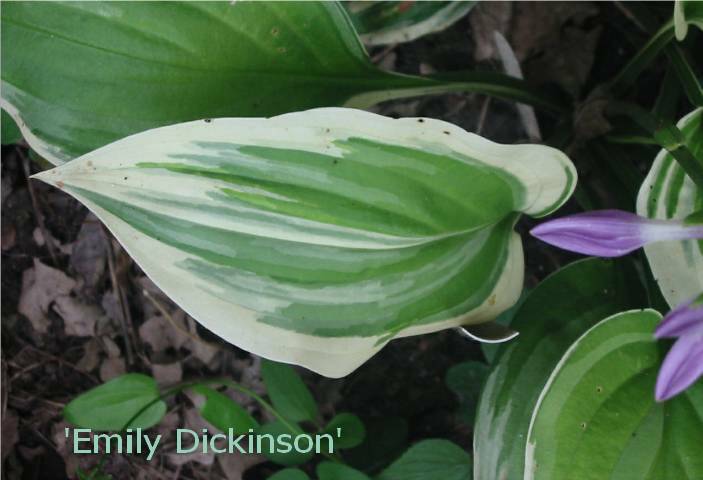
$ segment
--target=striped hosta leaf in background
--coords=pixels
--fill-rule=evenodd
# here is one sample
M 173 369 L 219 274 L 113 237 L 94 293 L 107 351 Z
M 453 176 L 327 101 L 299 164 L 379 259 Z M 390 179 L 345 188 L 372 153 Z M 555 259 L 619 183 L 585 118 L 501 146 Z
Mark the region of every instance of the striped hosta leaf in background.
M 570 161 L 559 150 L 537 145 L 498 145 L 445 122 L 428 119 L 391 119 L 359 110 L 328 108 L 284 115 L 268 119 L 219 119 L 186 123 L 147 131 L 106 146 L 37 177 L 68 192 L 96 212 L 145 271 L 166 293 L 206 327 L 238 346 L 271 359 L 300 364 L 328 376 L 346 375 L 393 338 L 488 321 L 517 301 L 523 285 L 523 258 L 520 239 L 512 228 L 520 213 L 543 216 L 561 205 L 572 192 L 577 177 Z
M 474 480 L 519 479 L 523 477 L 526 440 L 531 416 L 540 394 L 552 372 L 571 344 L 590 328 L 605 318 L 626 309 L 636 308 L 647 304 L 644 286 L 639 282 L 636 267 L 627 259 L 609 260 L 591 257 L 569 264 L 551 275 L 530 292 L 515 313 L 509 327 L 522 332 L 515 341 L 500 345 L 494 359 L 494 364 L 483 386 L 474 429 Z
M 703 209 L 703 193 L 685 173 L 681 167 L 670 154 L 663 149 L 656 158 L 653 165 L 640 190 L 637 201 L 637 213 L 651 218 L 662 219 L 683 219 L 696 211 Z M 667 302 L 673 307 L 703 291 L 703 240 L 688 240 L 684 241 L 670 241 L 651 244 L 644 248 L 654 275 Z M 703 156 L 703 109 L 697 109 L 678 122 L 678 127 L 683 133 L 695 156 Z
M 541 393 L 532 416 L 525 454 L 525 479 L 544 480 L 580 479 L 642 480 L 695 479 L 703 478 L 703 458 L 700 453 L 703 442 L 703 383 L 699 383 L 678 396 L 664 403 L 655 402 L 654 393 L 656 378 L 664 352 L 653 337 L 654 330 L 662 315 L 653 310 L 637 310 L 617 314 L 600 322 L 575 341 L 559 362 Z
M 343 3 L 356 29 L 364 43 L 371 45 L 380 45 L 406 42 L 414 40 L 424 35 L 444 30 L 466 15 L 477 2 L 471 1 L 351 1 Z
M 317 107 L 336 106 L 366 108 L 382 100 L 449 91 L 478 91 L 558 109 L 551 100 L 545 100 L 519 80 L 488 72 L 464 74 L 457 82 L 397 74 L 380 70 L 371 63 L 344 9 L 336 2 L 10 2 L 2 5 L 1 107 L 13 116 L 30 146 L 55 166 L 126 136 L 160 126 L 204 118 L 225 117 L 265 117 Z

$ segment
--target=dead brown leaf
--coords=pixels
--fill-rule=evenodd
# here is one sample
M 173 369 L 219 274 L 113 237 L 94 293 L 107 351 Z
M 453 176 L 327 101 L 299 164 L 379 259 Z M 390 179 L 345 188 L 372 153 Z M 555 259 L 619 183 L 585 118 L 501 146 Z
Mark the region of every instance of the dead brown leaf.
M 197 450 L 191 453 L 183 453 L 179 454 L 173 453 L 167 455 L 169 462 L 176 466 L 179 466 L 189 462 L 194 462 L 208 466 L 213 464 L 215 455 L 211 450 L 207 453 L 202 453 L 202 450 Z M 196 432 L 201 432 L 205 429 L 210 428 L 210 431 L 213 431 L 209 425 L 200 415 L 197 410 L 193 408 L 185 409 L 184 418 L 184 428 L 192 430 Z M 186 448 L 190 445 L 189 440 L 184 438 L 184 443 L 183 447 Z
M 82 356 L 74 366 L 79 370 L 88 373 L 95 369 L 99 364 L 101 348 L 99 342 L 95 339 L 91 339 L 85 343 L 83 347 L 84 351 Z
M 22 292 L 19 299 L 18 312 L 27 317 L 36 331 L 43 334 L 47 333 L 50 321 L 47 317 L 50 305 L 57 297 L 68 295 L 77 283 L 61 271 L 50 267 L 42 263 L 38 259 L 34 259 L 34 266 L 24 271 L 22 281 Z
M 70 258 L 70 265 L 80 276 L 87 288 L 94 288 L 97 283 L 105 271 L 106 257 L 106 245 L 105 238 L 99 221 L 95 215 L 91 213 L 86 216 L 75 242 L 72 254 Z
M 163 316 L 158 315 L 150 318 L 139 327 L 139 334 L 144 343 L 150 346 L 154 352 L 161 352 L 169 348 L 179 349 L 189 339 L 187 335 L 176 328 Z
M 1 249 L 3 252 L 11 249 L 15 246 L 16 242 L 16 229 L 12 224 L 2 228 L 1 237 Z
M 61 244 L 57 239 L 53 237 L 49 231 L 46 231 L 46 235 L 48 236 L 50 241 L 52 245 L 58 248 L 61 253 L 68 255 L 72 254 L 73 243 L 65 244 Z M 40 228 L 36 227 L 33 232 L 33 238 L 36 244 L 41 247 L 46 244 L 46 239 L 44 238 L 44 234 Z
M 100 317 L 104 316 L 102 310 L 95 305 L 87 304 L 83 303 L 75 297 L 67 296 L 62 296 L 56 298 L 53 304 L 53 309 L 64 321 L 64 328 L 66 335 L 83 337 L 94 336 L 96 323 Z
M 552 82 L 557 83 L 574 96 L 578 95 L 592 67 L 595 48 L 602 29 L 600 26 L 586 27 L 585 21 L 599 12 L 599 8 L 591 2 L 516 2 L 515 7 L 515 25 L 511 37 L 511 43 L 519 60 L 526 61 L 524 67 L 526 78 L 537 84 Z
M 181 381 L 183 374 L 181 362 L 175 362 L 168 364 L 153 364 L 151 367 L 153 376 L 159 385 L 166 386 L 175 384 Z
M 250 468 L 266 461 L 266 459 L 263 455 L 255 454 L 242 454 L 236 451 L 235 453 L 223 455 L 218 455 L 216 458 L 219 465 L 227 480 L 242 480 L 244 472 Z
M 65 429 L 72 426 L 64 420 L 53 425 L 51 438 L 55 446 L 56 450 L 64 460 L 65 464 L 66 475 L 70 478 L 75 478 L 76 472 L 79 467 L 85 471 L 89 470 L 95 467 L 100 460 L 100 456 L 96 455 L 83 455 L 74 453 L 71 443 L 71 438 L 67 438 L 65 434 Z
M 102 382 L 106 382 L 110 380 L 126 373 L 126 366 L 124 358 L 120 357 L 109 357 L 104 360 L 100 367 L 100 378 Z

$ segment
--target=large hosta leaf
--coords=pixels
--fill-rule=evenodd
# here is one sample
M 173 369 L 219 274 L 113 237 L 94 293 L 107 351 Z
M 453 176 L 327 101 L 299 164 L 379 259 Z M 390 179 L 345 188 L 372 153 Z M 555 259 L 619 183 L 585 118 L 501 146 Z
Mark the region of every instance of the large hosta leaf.
M 656 311 L 645 310 L 621 313 L 607 319 L 592 328 L 572 345 L 550 377 L 533 415 L 529 433 L 525 473 L 525 479 L 561 480 L 568 478 L 583 480 L 667 480 L 674 479 L 691 480 L 703 478 L 703 384 L 696 384 L 684 393 L 662 404 L 654 402 L 654 387 L 663 351 L 653 338 L 653 331 L 662 316 Z
M 662 150 L 658 155 L 640 190 L 637 201 L 637 213 L 650 218 L 682 220 L 694 212 L 703 209 L 703 190 L 698 188 L 673 157 L 666 150 Z M 703 240 L 654 242 L 644 248 L 653 273 L 667 302 L 673 307 L 682 302 L 692 298 L 703 290 Z M 684 135 L 693 154 L 703 158 L 703 108 L 694 111 L 679 121 L 677 125 Z
M 500 347 L 495 364 L 484 386 L 476 419 L 474 442 L 474 476 L 475 480 L 522 479 L 525 442 L 528 430 L 530 417 L 542 389 L 554 368 L 571 344 L 586 330 L 604 318 L 620 311 L 645 305 L 644 288 L 636 280 L 638 276 L 634 267 L 624 260 L 615 261 L 591 258 L 570 264 L 547 278 L 532 291 L 515 314 L 510 326 L 522 333 L 516 340 Z
M 90 207 L 107 225 L 151 278 L 189 313 L 214 332 L 241 347 L 271 359 L 301 364 L 328 376 L 341 376 L 353 370 L 392 338 L 490 320 L 515 302 L 522 288 L 523 262 L 520 238 L 512 229 L 520 211 L 536 216 L 550 213 L 568 198 L 576 181 L 572 163 L 559 151 L 540 145 L 498 145 L 445 122 L 428 119 L 391 119 L 359 110 L 332 108 L 289 114 L 269 119 L 219 119 L 181 124 L 136 134 L 38 176 L 63 189 Z
M 444 30 L 467 14 L 477 2 L 473 1 L 352 1 L 343 3 L 356 29 L 364 43 L 371 45 L 379 45 L 406 42 L 414 40 L 424 35 Z
M 351 106 L 363 109 L 384 99 L 456 90 L 480 91 L 531 103 L 544 103 L 518 80 L 494 75 L 477 74 L 452 82 L 383 72 L 372 65 L 343 8 L 336 2 L 7 2 L 2 8 L 2 105 L 15 119 L 30 146 L 42 156 L 57 165 L 133 133 L 190 120 L 220 117 L 264 117 L 321 106 Z

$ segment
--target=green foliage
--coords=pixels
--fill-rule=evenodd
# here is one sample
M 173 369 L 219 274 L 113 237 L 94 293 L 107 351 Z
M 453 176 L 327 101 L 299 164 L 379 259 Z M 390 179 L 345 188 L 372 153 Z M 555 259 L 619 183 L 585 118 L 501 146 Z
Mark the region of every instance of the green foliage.
M 465 451 L 450 441 L 439 439 L 430 439 L 421 441 L 410 448 L 397 460 L 380 473 L 376 480 L 466 480 L 472 477 L 472 459 Z
M 319 414 L 315 401 L 311 393 L 298 374 L 291 366 L 263 359 L 261 369 L 262 376 L 266 385 L 267 391 L 273 405 L 284 417 L 294 422 L 310 421 L 315 422 Z
M 328 461 L 324 461 L 318 465 L 316 470 L 319 480 L 370 480 L 370 478 L 362 472 L 342 464 Z
M 292 468 L 287 468 L 277 472 L 270 476 L 268 480 L 309 480 L 309 476 L 301 470 Z
M 148 428 L 158 423 L 163 417 L 166 411 L 166 405 L 159 397 L 159 392 L 156 382 L 153 378 L 140 374 L 126 374 L 94 388 L 75 398 L 64 408 L 64 416 L 68 422 L 79 427 L 105 431 L 118 431 L 129 428 Z
M 341 435 L 335 443 L 335 448 L 344 449 L 353 448 L 361 444 L 364 440 L 366 433 L 364 425 L 357 415 L 349 413 L 340 413 L 330 420 L 323 430 L 324 433 L 329 433 L 335 436 L 338 428 L 341 429 Z
M 394 74 L 380 70 L 370 62 L 343 8 L 336 2 L 100 2 L 8 2 L 2 10 L 2 43 L 13 47 L 2 54 L 2 100 L 17 110 L 36 137 L 30 146 L 57 165 L 133 133 L 189 120 L 223 117 L 264 117 L 322 106 L 368 107 L 382 100 L 447 91 L 482 91 L 503 97 L 516 95 L 523 101 L 554 105 L 530 89 L 524 82 L 499 75 L 468 76 L 456 82 Z
M 702 477 L 703 384 L 661 405 L 653 402 L 654 381 L 665 349 L 651 338 L 661 314 L 650 310 L 627 311 L 648 304 L 639 272 L 632 263 L 587 259 L 558 270 L 510 309 L 521 289 L 523 270 L 513 253 L 521 249 L 512 228 L 520 213 L 543 215 L 559 207 L 571 193 L 576 178 L 567 159 L 554 162 L 559 178 L 537 185 L 547 170 L 526 165 L 519 156 L 525 145 L 497 153 L 474 136 L 461 137 L 471 154 L 454 147 L 455 127 L 423 119 L 381 121 L 361 112 L 340 109 L 292 114 L 270 120 L 216 120 L 151 130 L 189 120 L 222 117 L 264 117 L 322 106 L 369 107 L 383 100 L 450 91 L 472 91 L 527 103 L 561 115 L 552 141 L 578 153 L 586 174 L 576 197 L 582 207 L 612 206 L 592 197 L 610 191 L 610 202 L 630 211 L 639 184 L 638 212 L 653 218 L 699 221 L 703 204 L 702 109 L 697 109 L 674 126 L 672 120 L 685 100 L 693 107 L 703 106 L 700 68 L 690 50 L 703 24 L 702 2 L 676 1 L 672 19 L 658 22 L 631 15 L 650 37 L 615 76 L 599 85 L 573 110 L 519 80 L 492 73 L 471 72 L 420 77 L 385 72 L 372 64 L 358 38 L 373 45 L 403 42 L 445 28 L 468 12 L 475 2 L 316 2 L 44 3 L 14 2 L 3 5 L 2 42 L 14 46 L 2 55 L 2 105 L 21 121 L 28 145 L 57 165 L 117 140 L 116 144 L 63 166 L 53 180 L 110 221 L 118 237 L 154 241 L 138 261 L 164 270 L 169 293 L 186 284 L 184 297 L 197 295 L 189 285 L 205 280 L 226 291 L 227 304 L 216 310 L 217 296 L 202 296 L 195 302 L 223 337 L 249 339 L 248 349 L 268 357 L 298 362 L 334 377 L 346 374 L 391 338 L 454 317 L 464 322 L 469 308 L 497 298 L 484 288 L 508 277 L 511 289 L 499 290 L 501 319 L 522 334 L 509 344 L 483 348 L 491 365 L 465 361 L 447 371 L 446 384 L 460 397 L 462 422 L 472 425 L 480 385 L 484 383 L 474 430 L 476 479 L 661 479 Z M 162 398 L 188 387 L 204 397 L 200 414 L 218 429 L 274 435 L 330 433 L 338 448 L 317 465 L 318 480 L 362 480 L 380 470 L 377 480 L 464 480 L 472 477 L 472 457 L 447 440 L 423 440 L 404 452 L 409 430 L 404 419 L 382 418 L 364 425 L 356 415 L 342 412 L 324 425 L 313 396 L 293 367 L 265 360 L 261 370 L 271 403 L 231 381 L 221 383 L 248 394 L 277 419 L 263 425 L 209 382 L 182 385 L 161 393 L 152 377 L 129 373 L 80 395 L 65 407 L 65 418 L 74 425 L 105 431 L 157 425 L 167 410 Z M 648 246 L 645 254 L 671 307 L 700 292 L 702 242 L 688 241 Z M 648 71 L 651 82 L 660 74 L 653 66 L 661 56 L 667 64 L 659 95 L 652 106 L 624 102 Z M 581 130 L 585 110 L 602 101 L 594 123 L 615 125 L 610 135 Z M 287 467 L 313 460 L 314 453 L 266 453 L 267 459 Z M 9 145 L 23 138 L 14 121 L 2 110 L 2 142 Z M 643 183 L 639 159 L 654 144 L 663 147 Z M 393 289 L 408 282 L 423 290 L 437 286 L 430 296 L 402 290 L 403 302 L 391 303 Z M 304 471 L 288 467 L 270 477 L 275 480 L 306 480 Z M 358 288 L 330 293 L 346 276 L 375 292 Z M 127 155 L 135 145 L 157 155 L 140 162 Z M 458 282 L 449 271 L 465 259 L 468 275 Z M 490 235 L 486 248 L 475 255 L 464 247 Z M 98 469 L 77 473 L 81 480 L 110 478 Z M 245 336 L 231 318 L 247 317 L 253 327 Z M 191 282 L 171 282 L 182 271 L 186 254 Z M 111 186 L 90 191 L 93 172 Z M 242 209 L 259 214 L 251 224 L 240 225 Z M 425 125 L 404 137 L 397 132 L 418 121 Z M 261 305 L 288 305 L 286 312 L 256 310 Z M 186 138 L 185 130 L 206 134 L 212 152 L 201 137 Z M 547 200 L 534 197 L 555 185 L 557 192 Z M 175 259 L 158 256 L 169 249 L 181 249 Z M 294 226 L 311 220 L 322 232 Z M 320 296 L 311 295 L 310 285 L 323 285 Z M 258 228 L 275 215 L 264 236 Z M 546 149 L 525 159 L 548 157 Z M 335 131 L 328 123 L 343 116 Z M 352 342 L 367 340 L 366 350 Z
M 205 400 L 199 411 L 202 417 L 221 431 L 227 432 L 230 427 L 238 434 L 248 433 L 249 429 L 258 430 L 259 424 L 246 410 L 225 395 L 204 385 L 196 385 L 193 389 L 193 391 L 204 396 Z

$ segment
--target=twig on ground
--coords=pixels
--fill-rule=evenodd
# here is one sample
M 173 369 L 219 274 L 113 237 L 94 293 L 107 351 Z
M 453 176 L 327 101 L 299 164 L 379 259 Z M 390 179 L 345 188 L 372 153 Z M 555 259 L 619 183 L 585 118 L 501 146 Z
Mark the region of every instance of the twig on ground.
M 614 4 L 619 11 L 627 18 L 631 21 L 643 32 L 648 33 L 648 30 L 622 1 L 615 1 Z
M 214 348 L 221 348 L 218 344 L 206 341 L 191 332 L 177 322 L 171 315 L 164 306 L 159 303 L 146 289 L 142 289 L 143 296 L 148 299 L 161 314 L 165 318 L 178 330 L 182 333 L 195 341 Z
M 133 365 L 134 361 L 134 353 L 133 340 L 131 332 L 132 320 L 131 315 L 125 294 L 118 281 L 115 266 L 114 250 L 112 244 L 112 238 L 110 234 L 101 223 L 102 230 L 106 241 L 108 265 L 112 285 L 115 296 L 119 302 L 121 311 L 120 322 L 125 342 L 126 358 L 128 365 Z
M 478 135 L 480 135 L 484 127 L 487 115 L 491 100 L 492 97 L 486 96 L 482 104 L 477 126 L 476 133 Z
M 27 184 L 27 186 L 30 196 L 34 215 L 43 237 L 52 261 L 54 267 L 58 266 L 57 258 L 53 242 L 53 238 L 49 234 L 44 222 L 44 218 L 39 208 L 39 204 L 30 177 L 31 176 L 30 163 L 26 155 L 22 152 L 20 148 L 16 148 L 16 151 L 21 161 Z

